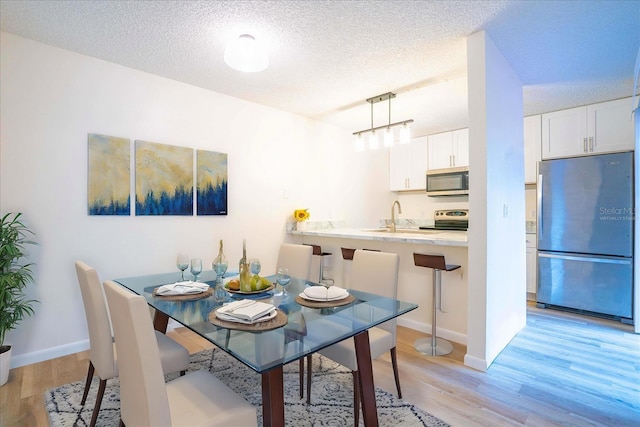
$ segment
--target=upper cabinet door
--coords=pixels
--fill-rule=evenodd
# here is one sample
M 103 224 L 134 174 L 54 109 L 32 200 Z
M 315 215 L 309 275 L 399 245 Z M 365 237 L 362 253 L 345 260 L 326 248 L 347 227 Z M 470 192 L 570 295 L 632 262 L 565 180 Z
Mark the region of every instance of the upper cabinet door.
M 634 133 L 634 122 L 632 114 L 632 104 L 629 98 L 617 100 L 591 105 L 587 107 L 588 141 L 591 150 L 595 153 L 622 151 L 626 151 L 633 150 L 635 142 Z
M 586 137 L 587 121 L 586 107 L 580 107 L 553 112 L 542 115 L 542 159 L 569 157 L 579 155 L 588 154 L 588 141 Z
M 427 158 L 427 136 L 412 139 L 410 146 L 411 148 L 409 162 L 409 167 L 410 173 L 408 177 L 409 181 L 409 190 L 426 190 L 426 180 Z
M 542 158 L 547 159 L 589 155 L 633 150 L 635 142 L 634 135 L 634 125 L 631 115 L 632 108 L 630 98 L 605 102 L 582 107 L 559 111 L 542 115 Z
M 453 167 L 453 154 L 452 150 L 453 142 L 453 132 L 445 132 L 428 136 L 428 170 L 436 169 L 440 169 Z
M 469 166 L 469 132 L 468 128 L 457 130 L 452 132 L 453 142 L 453 167 L 460 167 Z
M 421 137 L 413 138 L 409 144 L 395 144 L 390 150 L 390 191 L 405 191 L 426 190 L 426 179 L 425 174 L 427 166 L 427 136 Z
M 524 117 L 524 157 L 525 179 L 525 183 L 537 183 L 537 164 L 541 159 L 541 144 L 542 136 L 541 115 Z

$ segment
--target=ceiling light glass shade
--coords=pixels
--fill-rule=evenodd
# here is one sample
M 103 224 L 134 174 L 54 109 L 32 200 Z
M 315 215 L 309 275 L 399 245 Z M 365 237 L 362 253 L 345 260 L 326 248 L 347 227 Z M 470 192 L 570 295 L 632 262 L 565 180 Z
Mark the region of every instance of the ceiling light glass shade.
M 236 70 L 246 72 L 259 72 L 265 70 L 269 64 L 267 52 L 260 42 L 258 42 L 252 35 L 244 34 L 230 41 L 225 50 L 224 60 L 227 65 Z
M 384 146 L 387 147 L 392 147 L 394 143 L 394 133 L 391 127 L 389 127 L 385 130 L 384 135 Z
M 369 149 L 372 150 L 377 150 L 379 147 L 378 134 L 374 131 L 370 133 L 369 140 Z
M 400 132 L 400 143 L 402 144 L 406 144 L 410 142 L 411 136 L 411 128 L 409 124 L 406 123 L 401 127 Z
M 365 147 L 365 141 L 361 134 L 357 134 L 354 141 L 355 151 L 360 152 L 364 151 Z

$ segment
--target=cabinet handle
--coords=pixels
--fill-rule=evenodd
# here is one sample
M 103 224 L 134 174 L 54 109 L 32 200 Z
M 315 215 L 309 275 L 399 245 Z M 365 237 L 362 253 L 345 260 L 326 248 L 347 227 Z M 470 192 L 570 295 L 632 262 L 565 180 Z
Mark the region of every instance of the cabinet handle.
M 457 165 L 456 164 L 455 155 L 452 155 L 453 161 L 452 167 L 453 166 Z
M 583 152 L 586 153 L 588 152 L 587 142 L 587 138 L 585 138 L 587 137 L 583 138 L 583 146 L 584 144 Z
M 407 178 L 406 181 L 406 188 L 408 189 L 410 186 L 410 178 Z
M 449 156 L 450 164 L 450 168 L 453 164 L 452 163 L 452 155 Z
M 589 142 L 590 152 L 593 152 L 594 150 L 593 137 L 589 137 Z

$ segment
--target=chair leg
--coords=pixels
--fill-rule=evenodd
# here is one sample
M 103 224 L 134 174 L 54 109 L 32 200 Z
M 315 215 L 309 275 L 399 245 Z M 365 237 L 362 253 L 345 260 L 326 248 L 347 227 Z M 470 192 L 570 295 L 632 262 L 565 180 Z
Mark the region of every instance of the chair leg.
M 394 347 L 390 349 L 391 359 L 394 375 L 395 380 L 398 394 L 398 398 L 402 399 L 402 396 L 400 384 L 399 374 L 397 362 L 396 347 Z
M 354 427 L 358 427 L 359 423 L 360 402 L 359 385 L 359 375 L 358 371 L 352 371 L 353 381 L 354 397 L 353 401 L 354 405 Z
M 304 358 L 300 358 L 299 361 L 299 387 L 300 398 L 301 400 L 304 396 L 304 367 L 305 363 L 304 362 Z
M 94 366 L 90 360 L 87 376 L 83 396 L 81 401 L 81 405 L 84 406 L 92 380 L 94 372 Z
M 308 355 L 307 358 L 307 386 L 306 384 L 307 392 L 307 404 L 310 404 L 311 394 L 312 371 L 312 355 Z
M 93 412 L 90 424 L 90 427 L 94 427 L 96 424 L 97 418 L 100 408 L 106 386 L 106 384 L 107 380 L 101 379 L 99 385 L 99 387 Z

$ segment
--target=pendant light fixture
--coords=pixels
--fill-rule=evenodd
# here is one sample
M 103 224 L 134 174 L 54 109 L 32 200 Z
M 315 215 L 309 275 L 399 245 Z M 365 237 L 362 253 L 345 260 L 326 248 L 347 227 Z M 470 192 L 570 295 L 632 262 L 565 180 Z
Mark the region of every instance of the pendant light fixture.
M 356 151 L 363 151 L 365 146 L 363 135 L 368 133 L 368 145 L 369 149 L 374 150 L 379 148 L 379 135 L 383 133 L 383 143 L 385 147 L 392 147 L 395 140 L 394 127 L 400 127 L 399 143 L 410 143 L 411 133 L 410 125 L 415 120 L 411 119 L 391 124 L 391 99 L 395 98 L 396 94 L 389 92 L 365 100 L 371 105 L 371 128 L 352 133 L 355 137 L 355 147 Z M 373 127 L 373 104 L 387 100 L 389 101 L 388 114 L 388 125 Z
M 244 72 L 259 72 L 265 70 L 269 64 L 267 52 L 263 45 L 251 35 L 247 34 L 243 34 L 236 38 L 230 41 L 225 49 L 224 58 L 225 63 L 230 67 L 236 70 Z

